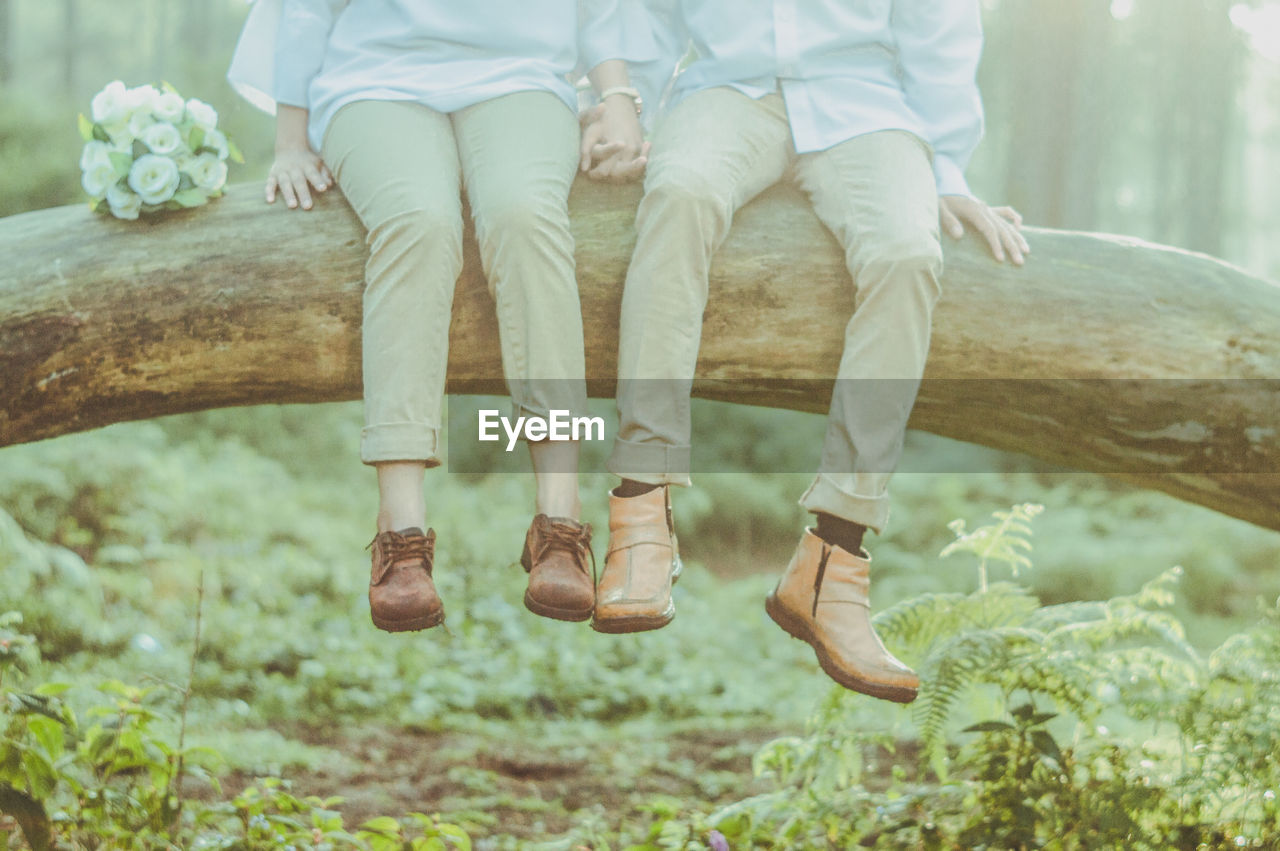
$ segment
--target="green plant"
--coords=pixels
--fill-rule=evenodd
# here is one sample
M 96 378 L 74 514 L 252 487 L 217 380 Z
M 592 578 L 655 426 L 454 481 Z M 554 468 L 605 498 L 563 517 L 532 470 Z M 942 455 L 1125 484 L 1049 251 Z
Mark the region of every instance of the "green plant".
M 1189 646 L 1181 623 L 1170 613 L 1181 571 L 1175 567 L 1146 583 L 1137 593 L 1100 601 L 1043 606 L 1024 587 L 986 580 L 990 561 L 1028 569 L 1030 521 L 1039 511 L 1017 505 L 971 533 L 954 523 L 957 542 L 947 552 L 967 551 L 979 558 L 979 590 L 970 594 L 929 594 L 906 601 L 876 618 L 882 636 L 920 669 L 925 684 L 911 714 L 918 739 L 858 724 L 855 708 L 863 698 L 835 687 L 814 713 L 805 735 L 776 739 L 758 752 L 754 772 L 775 788 L 709 813 L 682 816 L 685 825 L 710 825 L 745 847 L 794 849 L 877 848 L 1183 848 L 1270 847 L 1280 842 L 1275 791 L 1280 782 L 1275 756 L 1280 747 L 1280 604 L 1264 609 L 1262 623 L 1230 639 L 1206 659 Z

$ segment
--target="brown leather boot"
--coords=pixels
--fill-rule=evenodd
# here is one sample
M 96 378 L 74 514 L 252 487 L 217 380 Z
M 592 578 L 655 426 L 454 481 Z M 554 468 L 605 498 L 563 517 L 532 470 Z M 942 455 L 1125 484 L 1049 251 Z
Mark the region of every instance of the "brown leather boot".
M 682 569 L 671 515 L 668 486 L 662 486 L 639 496 L 623 498 L 610 494 L 610 535 L 605 565 L 597 590 L 592 628 L 604 633 L 628 633 L 657 629 L 673 620 L 675 610 L 671 590 Z
M 595 600 L 594 577 L 588 570 L 587 562 L 591 557 L 591 526 L 566 518 L 553 518 L 539 513 L 534 518 L 526 537 L 521 563 L 530 576 L 524 599 L 525 606 L 535 614 L 559 620 L 581 622 L 591 617 Z
M 917 675 L 893 656 L 882 644 L 871 623 L 869 607 L 869 556 L 857 556 L 825 542 L 807 528 L 786 571 L 775 589 L 766 599 L 766 609 L 771 618 L 789 634 L 810 644 L 814 649 L 822 669 L 835 681 L 846 688 L 875 697 L 907 704 L 916 698 L 919 684 Z
M 371 543 L 372 565 L 369 593 L 372 621 L 377 628 L 391 632 L 423 630 L 439 624 L 444 620 L 443 606 L 434 586 L 432 578 L 435 532 L 430 529 L 424 534 L 420 528 L 414 527 L 399 531 L 380 532 Z

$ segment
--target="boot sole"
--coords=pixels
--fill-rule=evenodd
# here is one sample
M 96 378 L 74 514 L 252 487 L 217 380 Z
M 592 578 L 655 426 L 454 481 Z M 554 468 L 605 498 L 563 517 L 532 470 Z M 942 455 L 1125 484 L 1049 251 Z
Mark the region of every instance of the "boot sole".
M 604 620 L 594 619 L 591 625 L 592 629 L 598 632 L 606 634 L 625 634 L 656 630 L 668 625 L 674 618 L 674 607 L 671 607 L 670 612 L 655 616 L 651 615 L 634 615 L 611 618 Z
M 675 612 L 673 600 L 666 611 L 659 615 L 632 615 L 616 617 L 603 620 L 597 618 L 592 620 L 591 626 L 594 631 L 606 634 L 625 634 L 656 630 L 668 625 L 674 618 Z M 677 583 L 683 569 L 683 562 L 678 558 L 674 561 L 670 580 L 673 587 Z
M 840 669 L 816 639 L 806 622 L 788 611 L 771 592 L 766 598 L 765 607 L 770 618 L 791 637 L 809 644 L 814 651 L 821 668 L 833 680 L 847 689 L 873 697 L 903 704 L 910 703 L 916 698 L 918 690 L 902 687 L 892 686 L 863 679 Z
M 589 606 L 584 609 L 575 610 L 551 606 L 539 602 L 526 590 L 523 598 L 525 607 L 534 614 L 551 619 L 569 622 L 581 622 L 590 619 L 594 610 L 594 606 Z
M 391 620 L 379 618 L 375 615 L 371 615 L 371 619 L 375 627 L 381 630 L 389 632 L 404 632 L 419 631 L 431 628 L 440 624 L 446 619 L 442 610 L 436 613 L 421 617 L 402 620 Z

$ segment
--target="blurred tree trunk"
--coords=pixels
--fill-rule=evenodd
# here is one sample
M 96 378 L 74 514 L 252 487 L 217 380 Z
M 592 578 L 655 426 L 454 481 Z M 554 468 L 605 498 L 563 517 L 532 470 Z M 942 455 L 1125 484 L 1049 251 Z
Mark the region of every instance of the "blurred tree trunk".
M 10 0 L 0 0 L 0 86 L 5 86 L 11 82 L 13 73 L 12 60 L 12 31 L 11 8 Z
M 1009 31 L 1017 34 L 1012 52 L 1019 85 L 1010 88 L 1009 127 L 1005 198 L 1023 213 L 1027 221 L 1051 227 L 1092 227 L 1102 144 L 1106 138 L 1095 103 L 1094 75 L 1098 73 L 1109 14 L 1106 0 L 1043 0 L 1035 3 L 1017 3 L 1001 7 L 1013 18 Z
M 1186 75 L 1196 112 L 1190 125 L 1191 138 L 1185 148 L 1190 161 L 1185 164 L 1188 183 L 1188 207 L 1183 220 L 1186 233 L 1178 245 L 1216 255 L 1222 251 L 1225 224 L 1223 220 L 1229 151 L 1237 150 L 1234 115 L 1236 94 L 1241 82 L 1243 43 L 1229 19 L 1229 3 L 1218 0 L 1195 7 L 1200 39 L 1192 54 L 1194 61 Z
M 152 79 L 158 82 L 170 76 L 168 65 L 169 15 L 170 0 L 159 0 L 154 16 L 155 16 L 155 34 L 152 44 Z M 205 5 L 206 0 L 197 0 L 193 3 L 189 2 L 185 5 Z M 183 45 L 184 50 L 191 49 L 192 45 L 188 43 Z
M 79 49 L 79 17 L 78 0 L 63 0 L 63 28 L 62 83 L 64 91 L 68 96 L 74 96 L 76 89 L 77 70 Z
M 181 29 L 185 58 L 189 66 L 196 69 L 203 68 L 208 62 L 210 46 L 215 41 L 210 11 L 211 4 L 204 2 L 189 2 L 183 6 Z

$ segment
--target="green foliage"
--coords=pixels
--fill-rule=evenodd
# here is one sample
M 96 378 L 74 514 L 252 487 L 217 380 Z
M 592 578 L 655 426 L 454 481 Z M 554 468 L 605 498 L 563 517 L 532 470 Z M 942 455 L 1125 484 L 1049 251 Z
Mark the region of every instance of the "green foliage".
M 913 713 L 919 745 L 858 724 L 854 709 L 859 697 L 836 687 L 817 710 L 805 736 L 776 739 L 757 754 L 755 772 L 775 789 L 708 813 L 690 814 L 686 824 L 715 827 L 735 843 L 757 848 L 1182 848 L 1271 847 L 1280 841 L 1275 789 L 1280 783 L 1280 629 L 1280 602 L 1264 609 L 1260 623 L 1228 640 L 1205 660 L 1188 644 L 1180 622 L 1168 612 L 1181 571 L 1175 567 L 1145 584 L 1138 593 L 1100 602 L 1042 606 L 1026 589 L 1002 582 L 971 594 L 930 594 L 901 604 L 876 618 L 881 635 L 919 668 L 923 685 Z M 1026 540 L 1031 511 L 996 513 L 1000 526 L 968 533 L 955 523 L 957 537 L 974 555 L 1031 566 L 1009 537 Z M 985 717 L 949 733 L 959 719 L 983 704 Z M 892 762 L 887 786 L 878 764 Z M 915 778 L 902 764 L 915 761 Z M 1132 734 L 1113 733 L 1108 723 Z
M 337 798 L 295 797 L 280 778 L 262 778 L 226 803 L 184 799 L 182 779 L 191 776 L 218 794 L 220 786 L 210 771 L 226 763 L 222 755 L 208 749 L 183 747 L 164 732 L 160 697 L 166 687 L 137 688 L 112 680 L 99 685 L 92 706 L 80 715 L 61 698 L 71 687 L 68 683 L 46 682 L 28 691 L 5 689 L 0 714 L 0 813 L 16 821 L 29 848 L 196 848 L 207 849 L 350 848 L 371 851 L 471 851 L 466 831 L 437 817 L 414 812 L 401 821 L 384 816 L 369 821 L 353 832 L 345 830 Z M 12 631 L 21 619 L 13 611 L 0 616 L 0 674 L 18 667 L 18 661 L 36 649 L 33 637 Z
M 701 475 L 675 505 L 685 551 L 748 578 L 719 582 L 689 556 L 673 625 L 650 635 L 611 637 L 530 616 L 519 603 L 526 577 L 514 563 L 532 507 L 532 477 L 429 474 L 428 516 L 440 535 L 436 575 L 450 615 L 444 630 L 390 639 L 371 628 L 363 594 L 376 493 L 371 473 L 353 456 L 361 415 L 354 405 L 211 411 L 6 449 L 0 473 L 0 610 L 22 610 L 24 623 L 0 626 L 2 685 L 23 677 L 76 684 L 61 696 L 83 729 L 111 719 L 94 713 L 120 699 L 97 689 L 104 681 L 187 682 L 197 575 L 205 575 L 204 648 L 195 662 L 189 742 L 218 746 L 183 773 L 199 801 L 184 800 L 180 827 L 214 847 L 243 847 L 247 821 L 260 814 L 284 841 L 308 848 L 308 831 L 329 830 L 335 803 L 255 782 L 258 811 L 242 817 L 205 775 L 251 777 L 326 770 L 350 757 L 353 730 L 404 730 L 407 737 L 475 736 L 472 755 L 448 766 L 441 817 L 495 848 L 708 847 L 718 829 L 736 848 L 949 847 L 966 830 L 1012 843 L 1026 830 L 1050 836 L 1060 810 L 1090 827 L 1058 831 L 1076 846 L 1127 830 L 1140 838 L 1162 828 L 1216 847 L 1215 835 L 1265 837 L 1274 816 L 1274 765 L 1274 646 L 1242 628 L 1219 652 L 1202 635 L 1191 644 L 1187 616 L 1220 618 L 1273 584 L 1276 537 L 1150 494 L 1128 492 L 1087 477 L 1058 478 L 1018 466 L 990 475 L 905 474 L 895 479 L 895 532 L 875 542 L 877 629 L 926 680 L 914 710 L 829 690 L 807 647 L 781 636 L 759 605 L 804 521 L 793 501 L 807 476 Z M 600 773 L 599 795 L 550 792 L 493 771 L 483 753 L 516 741 Z M 754 775 L 700 765 L 667 741 L 674 729 L 791 731 L 756 754 Z M 1035 518 L 1036 566 L 1028 571 L 1031 516 L 1015 507 L 976 531 L 947 529 L 946 519 L 1001 498 L 1013 488 L 1050 507 Z M 176 748 L 180 689 L 148 689 L 143 739 Z M 933 555 L 950 543 L 992 573 L 986 593 L 971 593 L 976 573 Z M 585 476 L 586 518 L 603 530 L 606 476 Z M 1131 595 L 1116 590 L 1156 564 L 1185 563 Z M 1013 710 L 1029 704 L 1056 717 L 1022 729 Z M 45 815 L 66 811 L 67 781 L 60 780 Z M 1048 735 L 1058 747 L 1064 771 L 1037 747 Z M 155 798 L 129 816 L 135 824 L 163 809 Z M 402 834 L 426 841 L 418 822 L 400 819 Z M 1026 811 L 1014 806 L 1018 789 L 1037 795 Z M 1120 800 L 1137 829 L 1105 809 Z M 991 754 L 1004 754 L 1008 774 L 995 775 Z M 760 733 L 738 742 L 740 765 Z M 716 452 L 740 452 L 722 432 Z M 928 442 L 919 451 L 945 453 L 956 447 Z

